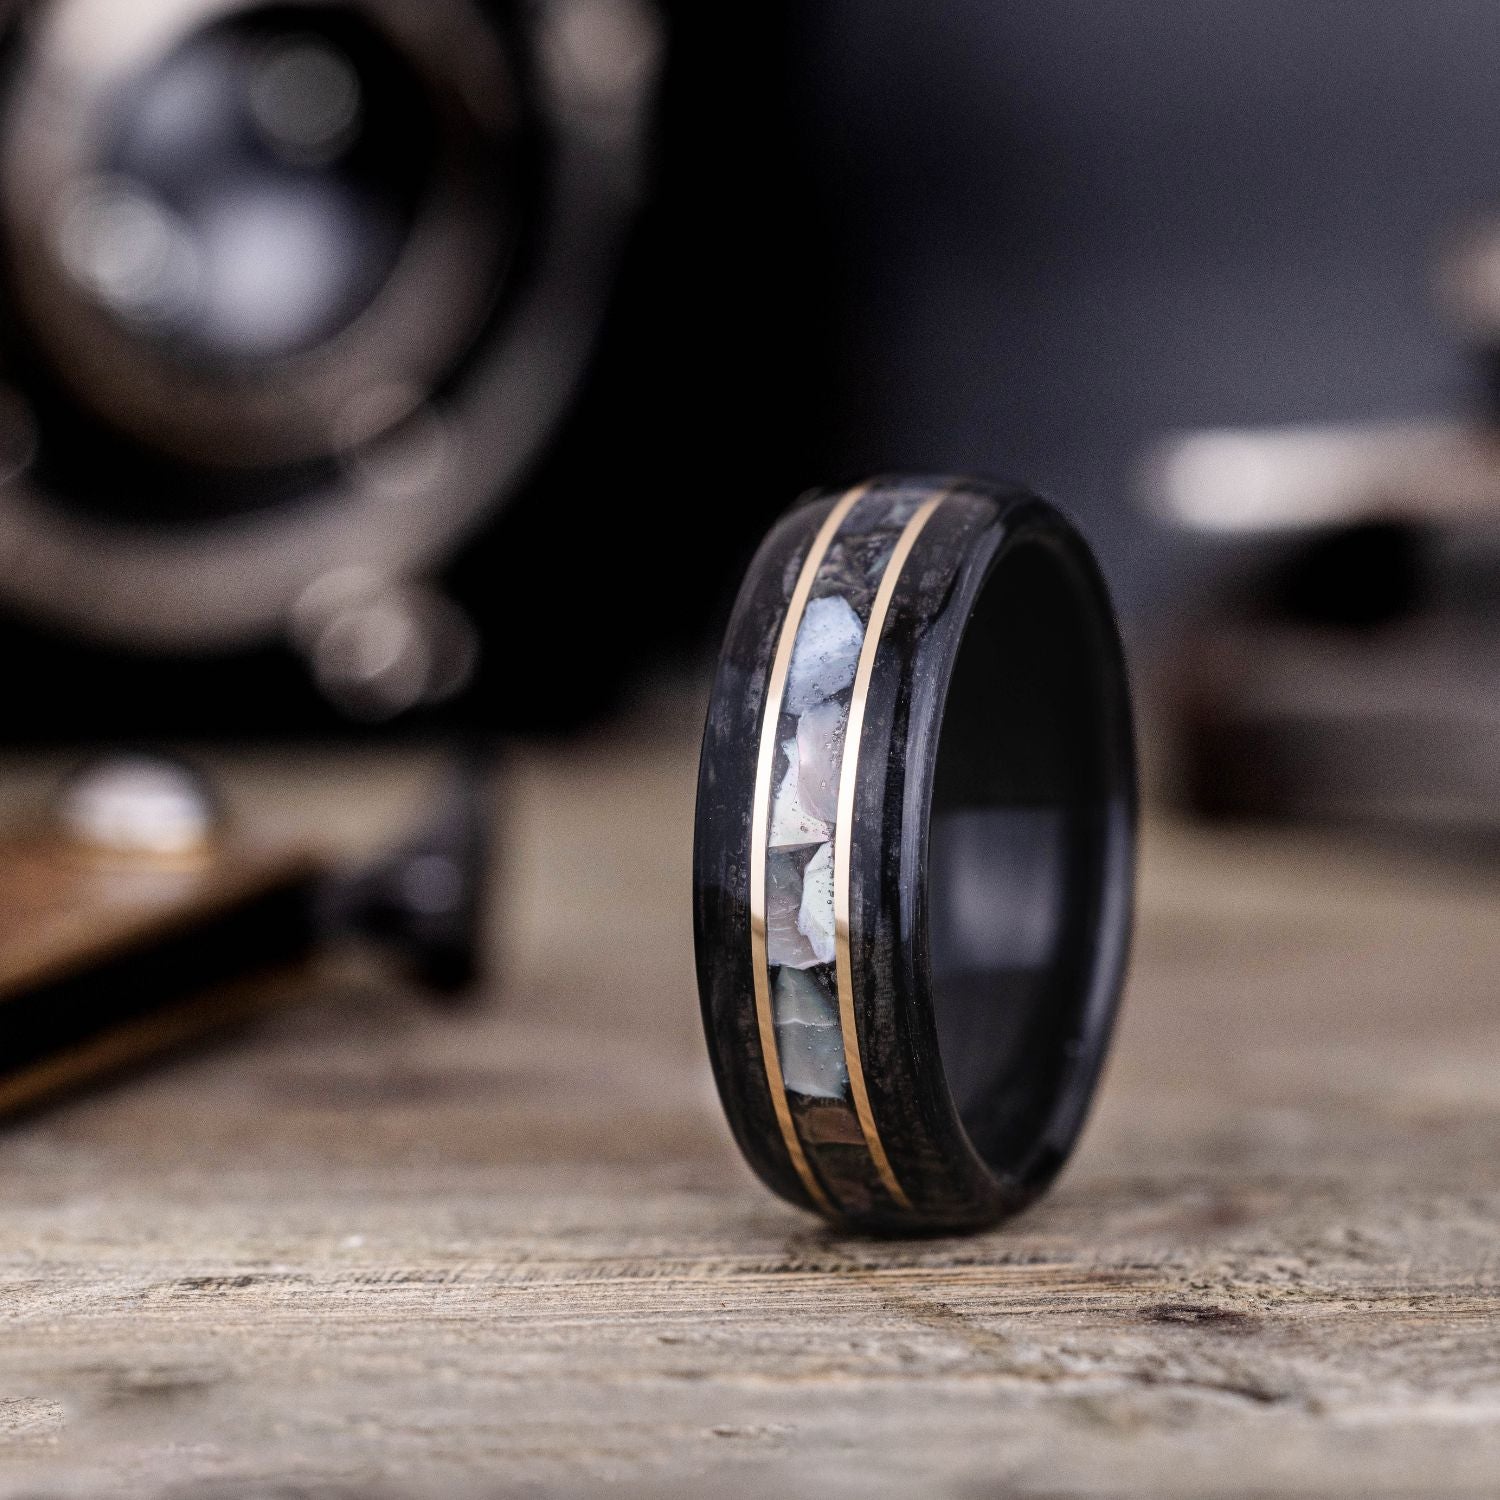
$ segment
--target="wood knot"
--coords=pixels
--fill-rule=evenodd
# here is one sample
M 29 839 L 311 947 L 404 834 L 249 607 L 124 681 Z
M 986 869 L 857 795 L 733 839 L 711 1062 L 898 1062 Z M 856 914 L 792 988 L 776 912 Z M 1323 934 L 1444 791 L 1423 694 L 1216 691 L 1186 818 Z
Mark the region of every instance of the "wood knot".
M 1249 1333 L 1259 1326 L 1259 1319 L 1253 1315 L 1233 1309 L 1218 1306 L 1178 1301 L 1168 1301 L 1148 1306 L 1142 1315 L 1146 1322 L 1201 1327 L 1228 1333 Z

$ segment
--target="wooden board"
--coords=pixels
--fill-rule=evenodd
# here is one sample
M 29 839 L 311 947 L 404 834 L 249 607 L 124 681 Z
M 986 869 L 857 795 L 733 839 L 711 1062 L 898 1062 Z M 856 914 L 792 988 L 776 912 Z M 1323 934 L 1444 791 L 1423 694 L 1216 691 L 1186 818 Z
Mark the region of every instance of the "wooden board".
M 380 986 L 346 979 L 224 1044 L 4 1131 L 0 1154 L 0 1495 L 696 1496 L 1491 1495 L 1500 1472 L 1500 873 L 1311 839 L 1150 828 L 1136 973 L 1101 1108 L 1058 1191 L 1018 1224 L 978 1238 L 885 1243 L 845 1240 L 772 1200 L 739 1165 L 714 1100 L 699 1035 L 689 949 L 688 852 L 694 750 L 685 737 L 616 736 L 595 746 L 519 756 L 508 778 L 494 1006 L 446 1018 Z M 227 764 L 242 807 L 369 841 L 425 771 L 415 760 L 308 763 L 269 758 Z M 5 785 L 33 785 L 39 768 L 17 766 Z
M 313 878 L 315 862 L 294 852 L 276 856 L 239 851 L 195 862 L 153 864 L 146 860 L 123 864 L 78 853 L 57 837 L 19 837 L 0 840 L 0 1008 L 18 994 L 146 945 L 284 884 Z

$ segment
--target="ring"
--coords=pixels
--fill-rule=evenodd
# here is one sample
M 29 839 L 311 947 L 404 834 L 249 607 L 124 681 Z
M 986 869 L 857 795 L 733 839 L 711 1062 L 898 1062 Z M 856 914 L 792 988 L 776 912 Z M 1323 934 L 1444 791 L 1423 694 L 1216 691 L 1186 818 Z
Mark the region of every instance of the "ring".
M 758 1175 L 782 1197 L 852 1228 L 894 1233 L 983 1227 L 1019 1210 L 1042 1193 L 1064 1163 L 1081 1128 L 1103 1063 L 1126 970 L 1133 905 L 1137 771 L 1124 652 L 1106 588 L 1088 545 L 1056 510 L 1024 490 L 967 480 L 885 479 L 803 500 L 774 527 L 752 563 L 731 618 L 711 698 L 700 767 L 694 861 L 696 956 L 705 1027 L 720 1095 L 739 1146 Z

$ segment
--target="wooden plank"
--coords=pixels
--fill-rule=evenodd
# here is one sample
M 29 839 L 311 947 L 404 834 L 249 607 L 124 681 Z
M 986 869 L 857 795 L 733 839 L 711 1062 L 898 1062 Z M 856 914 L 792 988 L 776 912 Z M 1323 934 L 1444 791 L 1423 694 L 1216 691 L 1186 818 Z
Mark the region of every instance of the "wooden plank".
M 0 1006 L 20 993 L 146 946 L 285 885 L 313 880 L 319 867 L 312 857 L 299 851 L 268 853 L 235 850 L 198 863 L 120 866 L 73 850 L 57 838 L 0 839 Z
M 1058 1191 L 1019 1223 L 983 1237 L 877 1243 L 842 1238 L 769 1198 L 739 1165 L 714 1101 L 699 1036 L 689 950 L 688 857 L 694 752 L 684 738 L 618 738 L 610 745 L 520 756 L 506 784 L 505 888 L 495 931 L 502 976 L 491 1008 L 445 1017 L 366 977 L 330 979 L 314 1005 L 264 1019 L 235 1040 L 0 1134 L 0 1494 L 331 1494 L 926 1495 L 1491 1494 L 1500 1465 L 1500 881 L 1497 872 L 1302 838 L 1150 828 L 1137 970 L 1101 1108 Z M 324 767 L 248 757 L 225 765 L 249 818 L 337 822 L 366 843 L 418 781 L 412 763 L 371 760 Z

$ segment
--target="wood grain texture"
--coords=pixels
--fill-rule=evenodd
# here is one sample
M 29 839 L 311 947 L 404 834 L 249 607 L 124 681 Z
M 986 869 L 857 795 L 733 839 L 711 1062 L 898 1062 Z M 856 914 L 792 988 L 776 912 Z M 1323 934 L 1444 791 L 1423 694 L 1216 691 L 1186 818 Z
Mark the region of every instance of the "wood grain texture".
M 690 743 L 621 732 L 592 747 L 519 756 L 506 777 L 506 886 L 495 928 L 503 978 L 487 1010 L 447 1017 L 356 976 L 222 1044 L 6 1130 L 0 1150 L 0 1495 L 915 1495 L 1492 1495 L 1500 1455 L 1500 875 L 1298 838 L 1148 827 L 1137 965 L 1103 1099 L 1073 1165 L 1045 1203 L 1002 1231 L 974 1238 L 873 1242 L 842 1238 L 773 1199 L 737 1160 L 712 1093 L 698 1027 L 689 942 Z M 368 843 L 421 782 L 417 761 L 309 765 L 243 758 L 227 770 L 242 807 Z M 12 805 L 38 771 L 9 770 Z

